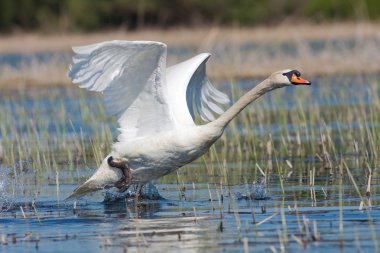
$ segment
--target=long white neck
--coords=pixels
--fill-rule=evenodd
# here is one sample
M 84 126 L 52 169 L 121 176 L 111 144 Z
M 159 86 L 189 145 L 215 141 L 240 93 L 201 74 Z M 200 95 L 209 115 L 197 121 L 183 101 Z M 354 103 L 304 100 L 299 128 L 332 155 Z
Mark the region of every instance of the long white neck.
M 233 118 L 237 116 L 245 107 L 255 100 L 260 97 L 264 94 L 274 89 L 278 88 L 280 88 L 274 85 L 273 85 L 270 79 L 271 78 L 268 78 L 256 86 L 245 94 L 234 104 L 225 112 L 218 118 L 212 122 L 208 123 L 211 125 L 215 125 L 213 126 L 224 129 Z

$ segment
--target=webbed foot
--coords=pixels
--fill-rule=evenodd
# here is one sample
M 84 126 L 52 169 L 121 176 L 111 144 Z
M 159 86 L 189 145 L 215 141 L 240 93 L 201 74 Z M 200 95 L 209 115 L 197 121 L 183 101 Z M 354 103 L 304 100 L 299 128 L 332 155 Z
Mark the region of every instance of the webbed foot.
M 115 183 L 115 187 L 119 189 L 117 190 L 120 192 L 124 192 L 131 186 L 132 182 L 132 177 L 131 170 L 128 163 L 126 159 L 125 159 L 118 161 L 111 156 L 107 159 L 107 161 L 108 165 L 112 167 L 120 169 L 122 171 L 123 175 L 121 179 Z

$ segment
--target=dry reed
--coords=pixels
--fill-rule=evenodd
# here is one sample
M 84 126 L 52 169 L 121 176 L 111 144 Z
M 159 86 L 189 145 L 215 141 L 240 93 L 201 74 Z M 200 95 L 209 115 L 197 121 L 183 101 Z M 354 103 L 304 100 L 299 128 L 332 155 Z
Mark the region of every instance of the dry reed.
M 309 76 L 323 75 L 375 73 L 380 72 L 380 67 L 374 59 L 380 59 L 380 30 L 378 24 L 364 23 L 351 24 L 345 23 L 341 24 L 305 25 L 284 25 L 277 27 L 238 28 L 224 28 L 216 27 L 195 29 L 147 30 L 135 32 L 125 32 L 119 31 L 81 35 L 76 34 L 58 35 L 22 34 L 0 38 L 0 54 L 27 54 L 31 55 L 32 60 L 20 63 L 16 66 L 0 65 L 0 88 L 7 88 L 35 86 L 69 85 L 70 83 L 66 75 L 67 69 L 70 62 L 70 47 L 114 39 L 131 40 L 154 40 L 166 42 L 169 48 L 168 66 L 202 52 L 211 52 L 214 56 L 209 63 L 209 73 L 212 77 L 221 79 L 240 78 L 263 77 L 279 69 L 294 68 L 302 70 Z M 33 59 L 33 54 L 50 52 L 54 56 L 47 61 L 43 62 Z

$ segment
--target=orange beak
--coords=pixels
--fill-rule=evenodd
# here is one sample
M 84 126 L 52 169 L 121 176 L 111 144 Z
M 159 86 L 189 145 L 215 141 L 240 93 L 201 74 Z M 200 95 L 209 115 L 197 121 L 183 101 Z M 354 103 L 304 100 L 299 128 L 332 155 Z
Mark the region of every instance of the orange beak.
M 298 77 L 294 74 L 293 74 L 291 79 L 291 83 L 295 85 L 311 85 L 311 82 L 305 79 L 300 76 Z

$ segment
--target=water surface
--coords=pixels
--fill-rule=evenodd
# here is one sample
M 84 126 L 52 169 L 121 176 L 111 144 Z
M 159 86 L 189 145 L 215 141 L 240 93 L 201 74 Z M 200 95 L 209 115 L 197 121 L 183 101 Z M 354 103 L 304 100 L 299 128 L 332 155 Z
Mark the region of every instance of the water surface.
M 0 133 L 2 152 L 0 163 L 0 228 L 1 250 L 5 252 L 157 252 L 242 252 L 246 249 L 257 252 L 308 252 L 341 251 L 376 252 L 380 218 L 378 190 L 380 185 L 377 171 L 378 157 L 370 152 L 372 146 L 367 137 L 377 132 L 380 123 L 375 115 L 367 122 L 359 117 L 371 114 L 377 105 L 379 90 L 378 85 L 370 85 L 378 77 L 317 78 L 311 87 L 298 89 L 292 88 L 276 91 L 255 103 L 228 128 L 224 136 L 206 156 L 154 183 L 162 199 L 143 199 L 137 206 L 133 200 L 104 201 L 105 192 L 99 192 L 75 202 L 64 202 L 65 198 L 97 168 L 97 164 L 109 151 L 109 145 L 118 134 L 114 119 L 106 116 L 100 96 L 74 88 L 64 89 L 31 89 L 27 92 L 10 92 L 1 94 Z M 222 81 L 217 86 L 236 97 L 255 84 L 258 80 L 241 80 L 232 85 Z M 371 181 L 371 197 L 366 196 L 369 168 L 373 170 Z

